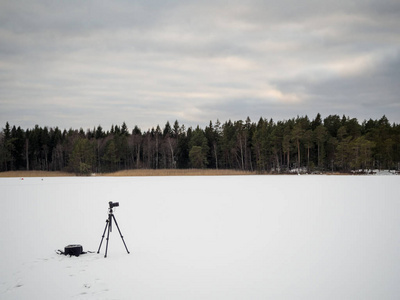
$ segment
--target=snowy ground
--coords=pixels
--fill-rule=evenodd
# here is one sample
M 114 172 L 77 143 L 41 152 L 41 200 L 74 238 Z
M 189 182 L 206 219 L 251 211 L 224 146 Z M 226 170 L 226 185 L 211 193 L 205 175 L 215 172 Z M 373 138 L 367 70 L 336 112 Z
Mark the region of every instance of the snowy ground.
M 0 188 L 2 215 L 0 222 L 0 299 L 400 299 L 400 176 L 237 176 L 231 177 L 120 177 L 4 178 L 0 179 Z M 53 251 L 69 244 L 82 244 L 85 250 L 97 251 L 105 225 L 109 201 L 121 203 L 114 213 L 131 254 L 127 254 L 115 225 L 110 237 L 108 257 L 104 258 L 105 244 L 100 253 L 86 254 L 79 257 L 60 256 Z

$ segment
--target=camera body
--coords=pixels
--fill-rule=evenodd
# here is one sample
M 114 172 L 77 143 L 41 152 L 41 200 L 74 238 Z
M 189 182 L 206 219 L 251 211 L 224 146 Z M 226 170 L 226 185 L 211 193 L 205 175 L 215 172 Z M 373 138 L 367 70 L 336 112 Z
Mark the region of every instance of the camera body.
M 119 202 L 114 202 L 114 204 L 111 200 L 109 203 L 109 208 L 112 209 L 114 207 L 118 207 L 119 206 Z

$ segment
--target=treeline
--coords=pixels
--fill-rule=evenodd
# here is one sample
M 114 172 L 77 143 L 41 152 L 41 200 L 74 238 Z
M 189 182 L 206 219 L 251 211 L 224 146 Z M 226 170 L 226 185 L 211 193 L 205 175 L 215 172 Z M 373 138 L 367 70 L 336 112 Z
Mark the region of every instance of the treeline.
M 317 115 L 312 121 L 306 116 L 278 122 L 262 118 L 257 122 L 253 122 L 248 118 L 244 121 L 228 121 L 222 124 L 217 120 L 214 125 L 210 120 L 209 125 L 203 129 L 199 127 L 187 129 L 176 121 L 172 126 L 168 121 L 163 128 L 159 126 L 143 132 L 136 126 L 130 132 L 125 122 L 121 126 L 115 125 L 105 132 L 100 125 L 92 130 L 69 130 L 36 126 L 25 130 L 7 123 L 0 133 L 0 171 L 19 170 L 36 170 L 65 171 L 83 174 L 110 172 L 126 169 L 212 168 L 246 170 L 265 172 L 283 173 L 293 170 L 313 172 L 320 171 L 348 172 L 352 170 L 377 169 L 398 169 L 400 164 L 400 125 L 391 124 L 384 115 L 380 120 L 370 120 L 359 123 L 357 119 L 344 116 L 331 115 L 322 120 L 321 115 Z

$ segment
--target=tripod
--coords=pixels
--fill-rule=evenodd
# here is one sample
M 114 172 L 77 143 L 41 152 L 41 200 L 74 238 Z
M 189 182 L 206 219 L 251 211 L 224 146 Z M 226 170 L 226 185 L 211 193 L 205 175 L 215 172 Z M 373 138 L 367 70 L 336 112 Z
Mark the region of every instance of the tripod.
M 124 239 L 120 230 L 112 209 L 115 206 L 119 206 L 119 204 L 120 203 L 116 202 L 115 203 L 109 202 L 109 208 L 108 219 L 106 220 L 106 224 L 102 237 L 99 247 L 97 254 L 98 253 L 99 253 L 107 228 L 108 228 L 107 236 L 106 241 L 107 239 L 106 246 L 105 257 L 107 257 L 108 244 L 109 240 L 109 235 L 112 230 L 112 220 L 114 220 L 115 224 L 116 225 L 119 232 L 124 245 L 126 250 L 128 254 L 130 253 L 125 243 Z

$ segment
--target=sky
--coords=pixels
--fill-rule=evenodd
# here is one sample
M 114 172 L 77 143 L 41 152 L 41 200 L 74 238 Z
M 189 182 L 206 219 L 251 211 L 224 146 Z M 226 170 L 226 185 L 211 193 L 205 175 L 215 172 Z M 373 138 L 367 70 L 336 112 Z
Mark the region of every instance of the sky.
M 323 118 L 333 114 L 350 116 L 359 120 L 380 119 L 384 114 L 391 122 L 400 123 L 400 2 L 396 0 L 340 0 L 218 1 L 163 0 L 133 1 L 77 1 L 0 0 L 0 129 L 7 123 L 31 129 L 34 125 L 65 128 L 86 129 L 101 126 L 105 129 L 126 122 L 130 130 L 136 125 L 143 130 L 177 120 L 180 125 L 206 127 L 210 121 L 245 120 L 248 116 L 255 123 L 261 117 L 278 121 L 307 115 L 312 120 L 319 112 Z

